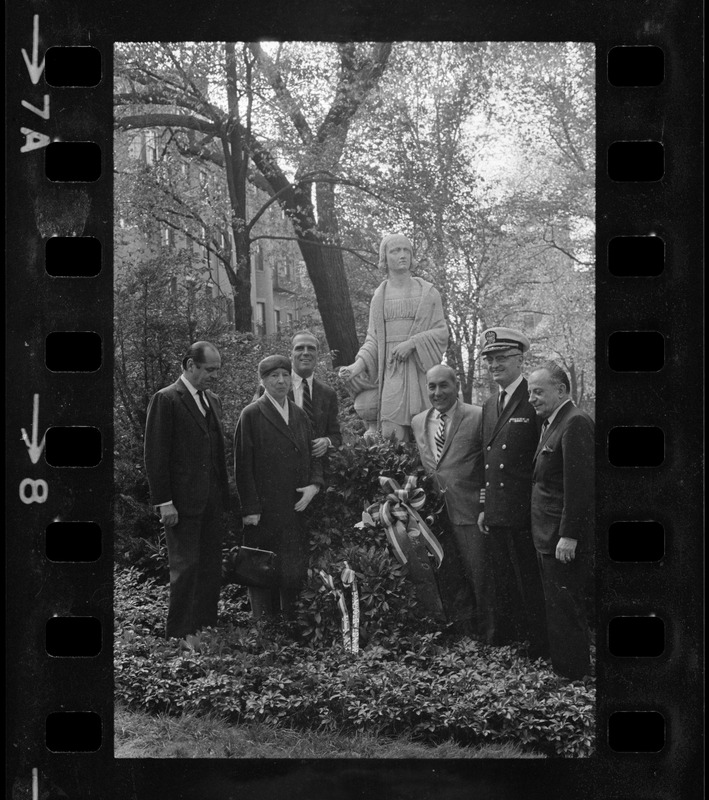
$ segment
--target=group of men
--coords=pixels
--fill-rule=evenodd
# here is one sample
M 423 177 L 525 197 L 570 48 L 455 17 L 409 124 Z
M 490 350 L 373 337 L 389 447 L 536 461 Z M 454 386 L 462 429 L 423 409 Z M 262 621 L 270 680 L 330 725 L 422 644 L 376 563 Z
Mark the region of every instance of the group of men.
M 427 387 L 432 408 L 413 417 L 412 427 L 423 465 L 431 473 L 444 500 L 452 539 L 476 604 L 477 633 L 483 641 L 496 646 L 528 640 L 530 658 L 549 658 L 557 674 L 574 681 L 590 674 L 590 652 L 586 597 L 594 528 L 594 424 L 590 417 L 572 403 L 568 375 L 552 361 L 533 371 L 528 380 L 523 375 L 524 356 L 531 344 L 522 332 L 500 326 L 483 332 L 482 358 L 499 389 L 481 407 L 461 402 L 455 370 L 442 364 L 427 372 Z
M 584 599 L 593 544 L 594 429 L 592 420 L 571 402 L 568 377 L 558 365 L 549 362 L 525 379 L 522 365 L 530 343 L 521 332 L 497 326 L 483 333 L 482 357 L 499 389 L 482 407 L 461 402 L 456 372 L 445 364 L 432 367 L 425 376 L 431 408 L 413 417 L 411 424 L 422 462 L 444 499 L 452 542 L 445 556 L 458 559 L 474 598 L 477 635 L 492 646 L 528 640 L 530 657 L 550 658 L 555 671 L 568 679 L 578 679 L 590 673 L 589 638 Z M 145 441 L 145 459 L 152 500 L 165 528 L 170 570 L 170 599 L 165 635 L 182 638 L 216 623 L 221 576 L 222 518 L 229 497 L 220 399 L 209 388 L 222 366 L 217 348 L 205 341 L 193 344 L 183 358 L 181 378 L 152 397 L 148 410 Z M 292 402 L 307 412 L 313 427 L 312 455 L 318 458 L 341 443 L 336 392 L 313 376 L 318 360 L 318 338 L 305 330 L 292 337 Z

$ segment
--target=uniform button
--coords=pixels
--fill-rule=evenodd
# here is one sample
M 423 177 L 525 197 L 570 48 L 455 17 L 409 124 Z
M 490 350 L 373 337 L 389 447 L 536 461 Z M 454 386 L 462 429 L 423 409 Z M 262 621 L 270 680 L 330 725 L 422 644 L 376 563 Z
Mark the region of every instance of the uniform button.
M 507 445 L 505 444 L 502 445 L 502 450 L 506 450 L 507 449 Z
M 487 451 L 490 451 L 491 450 L 491 446 L 487 446 Z
M 502 482 L 498 485 L 500 485 L 500 487 L 504 487 L 504 483 Z
M 499 466 L 500 469 L 504 469 L 504 464 L 501 463 Z
M 490 485 L 489 481 L 485 483 L 486 487 Z
M 485 467 L 485 469 L 489 469 L 489 464 L 486 464 Z

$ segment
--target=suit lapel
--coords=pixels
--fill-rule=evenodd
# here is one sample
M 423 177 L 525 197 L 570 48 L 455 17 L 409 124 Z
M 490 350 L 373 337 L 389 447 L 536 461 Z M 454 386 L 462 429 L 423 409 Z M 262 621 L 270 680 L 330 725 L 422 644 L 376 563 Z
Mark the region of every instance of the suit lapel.
M 178 379 L 175 384 L 176 389 L 182 401 L 192 416 L 203 430 L 208 430 L 207 422 L 205 417 L 199 409 L 194 398 L 182 380 Z
M 541 436 L 534 455 L 534 461 L 536 459 L 546 443 L 554 432 L 557 431 L 561 423 L 565 418 L 569 412 L 570 409 L 574 407 L 572 403 L 568 401 L 559 411 L 553 421 L 549 426 L 542 437 Z
M 515 391 L 499 417 L 494 427 L 490 440 L 494 439 L 504 425 L 511 417 L 523 398 L 526 394 L 527 388 L 526 380 L 524 378 Z
M 447 432 L 440 458 L 438 464 L 442 461 L 448 451 L 452 441 L 462 421 L 462 411 L 459 403 L 456 403 L 455 410 L 450 425 Z
M 223 429 L 220 405 L 216 395 L 210 390 L 206 390 L 206 393 L 210 407 L 216 421 L 219 432 L 223 435 Z
M 278 431 L 285 436 L 298 445 L 296 437 L 281 415 L 273 405 L 270 399 L 265 394 L 257 401 L 262 413 L 271 424 L 275 426 Z M 292 414 L 292 408 L 289 408 L 289 414 Z

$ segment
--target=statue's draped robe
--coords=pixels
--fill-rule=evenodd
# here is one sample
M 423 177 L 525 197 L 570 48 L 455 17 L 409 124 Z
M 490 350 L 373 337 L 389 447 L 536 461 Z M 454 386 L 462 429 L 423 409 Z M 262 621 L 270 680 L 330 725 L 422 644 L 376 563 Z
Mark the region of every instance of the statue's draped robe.
M 449 333 L 444 318 L 440 294 L 429 282 L 417 277 L 412 277 L 421 286 L 421 295 L 411 299 L 386 299 L 387 279 L 377 288 L 371 302 L 367 336 L 357 356 L 364 361 L 371 380 L 376 381 L 379 395 L 379 422 L 385 420 L 404 426 L 410 426 L 411 417 L 430 406 L 426 389 L 426 371 L 440 363 L 448 342 Z M 391 353 L 395 346 L 406 340 L 414 341 L 415 349 L 404 362 L 391 362 Z

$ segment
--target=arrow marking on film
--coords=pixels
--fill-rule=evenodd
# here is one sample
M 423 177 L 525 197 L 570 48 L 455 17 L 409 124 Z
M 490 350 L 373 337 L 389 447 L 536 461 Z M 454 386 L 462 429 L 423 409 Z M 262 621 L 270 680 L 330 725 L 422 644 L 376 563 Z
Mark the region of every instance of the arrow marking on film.
M 41 443 L 37 444 L 38 434 L 39 398 L 39 394 L 34 394 L 33 409 L 32 440 L 30 441 L 25 428 L 21 428 L 22 437 L 28 449 L 30 458 L 33 464 L 37 463 L 41 455 L 45 445 L 46 433 L 42 438 Z
M 33 34 L 32 57 L 32 61 L 30 61 L 27 51 L 22 47 L 21 51 L 33 84 L 37 84 L 44 69 L 45 61 L 43 57 L 41 64 L 38 64 L 39 15 L 35 14 L 33 18 Z

